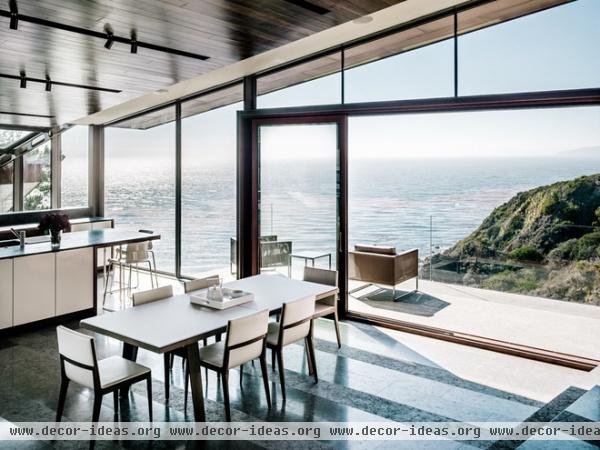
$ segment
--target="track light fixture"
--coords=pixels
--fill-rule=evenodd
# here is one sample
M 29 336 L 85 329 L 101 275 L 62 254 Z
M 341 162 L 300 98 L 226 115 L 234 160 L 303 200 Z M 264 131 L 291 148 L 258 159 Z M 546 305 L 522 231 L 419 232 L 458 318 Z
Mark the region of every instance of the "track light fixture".
M 136 30 L 132 30 L 131 33 L 131 52 L 132 54 L 136 54 L 138 49 L 137 35 Z
M 103 46 L 107 49 L 111 49 L 112 45 L 113 47 L 114 39 L 114 35 L 111 31 L 107 31 L 106 34 L 107 41 L 106 42 Z
M 77 84 L 52 80 L 48 74 L 46 74 L 45 78 L 39 78 L 28 76 L 23 68 L 18 75 L 4 73 L 0 73 L 0 79 L 8 79 L 20 81 L 20 88 L 26 88 L 28 82 L 33 83 L 43 84 L 46 91 L 51 91 L 53 86 L 60 86 L 90 90 L 114 93 L 121 93 L 121 90 L 97 86 Z
M 9 3 L 10 16 L 9 27 L 10 29 L 17 30 L 18 28 L 18 8 L 16 0 L 10 0 Z
M 43 18 L 24 15 L 18 13 L 17 0 L 9 0 L 9 10 L 4 9 L 0 9 L 0 16 L 9 19 L 10 29 L 17 30 L 19 22 L 25 22 L 31 24 L 47 27 L 104 40 L 104 47 L 110 50 L 115 42 L 130 46 L 131 53 L 137 53 L 138 49 L 142 48 L 154 51 L 161 52 L 204 61 L 209 59 L 208 56 L 179 49 L 164 46 L 138 40 L 136 30 L 132 30 L 130 37 L 116 35 L 108 23 L 103 31 L 88 29 L 69 24 L 60 23 Z

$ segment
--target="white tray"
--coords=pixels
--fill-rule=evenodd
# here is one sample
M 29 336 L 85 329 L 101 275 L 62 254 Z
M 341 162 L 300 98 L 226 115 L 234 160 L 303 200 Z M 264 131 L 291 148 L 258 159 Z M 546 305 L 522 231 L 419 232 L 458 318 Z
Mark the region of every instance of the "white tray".
M 246 303 L 254 300 L 254 294 L 247 292 L 231 291 L 224 288 L 223 291 L 224 297 L 222 301 L 212 300 L 207 298 L 208 291 L 206 290 L 197 291 L 190 294 L 190 302 L 199 305 L 209 307 L 214 309 L 223 310 Z M 228 295 L 231 292 L 235 292 L 235 298 Z

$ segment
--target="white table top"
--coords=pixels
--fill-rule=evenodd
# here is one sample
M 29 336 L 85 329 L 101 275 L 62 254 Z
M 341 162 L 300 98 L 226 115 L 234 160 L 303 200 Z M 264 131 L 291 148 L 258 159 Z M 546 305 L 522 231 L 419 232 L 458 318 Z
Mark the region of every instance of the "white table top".
M 335 294 L 338 288 L 330 286 L 290 279 L 275 275 L 258 275 L 224 284 L 225 287 L 243 290 L 254 294 L 254 301 L 224 310 L 217 310 L 190 303 L 189 295 L 181 295 L 128 309 L 105 314 L 82 320 L 82 327 L 157 353 L 163 353 L 198 341 L 225 329 L 229 320 L 248 315 L 254 310 L 268 309 L 273 312 L 279 310 L 283 303 L 312 296 L 315 300 Z
M 298 280 L 288 278 L 279 274 L 263 274 L 226 283 L 224 286 L 230 288 L 243 290 L 254 294 L 254 300 L 239 306 L 259 311 L 257 310 L 267 309 L 272 312 L 278 311 L 284 303 L 309 297 L 314 297 L 316 300 L 336 294 L 338 290 L 335 286 L 331 286 Z

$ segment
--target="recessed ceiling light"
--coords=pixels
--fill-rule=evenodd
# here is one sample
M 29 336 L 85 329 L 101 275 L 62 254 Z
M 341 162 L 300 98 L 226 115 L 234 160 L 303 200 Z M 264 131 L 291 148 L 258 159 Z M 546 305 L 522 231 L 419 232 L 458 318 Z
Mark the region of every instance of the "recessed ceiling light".
M 355 19 L 354 18 L 353 23 L 358 24 L 366 24 L 372 22 L 373 20 L 372 16 L 366 15 L 368 16 L 363 16 Z

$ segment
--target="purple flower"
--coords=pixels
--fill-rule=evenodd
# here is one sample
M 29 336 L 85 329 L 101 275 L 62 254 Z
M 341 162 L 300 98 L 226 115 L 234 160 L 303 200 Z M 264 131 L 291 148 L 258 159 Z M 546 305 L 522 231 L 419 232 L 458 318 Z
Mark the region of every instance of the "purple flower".
M 71 229 L 69 218 L 66 214 L 54 213 L 47 213 L 42 216 L 39 224 L 38 229 L 43 232 L 50 232 L 51 234 L 55 234 L 61 231 L 70 231 Z

